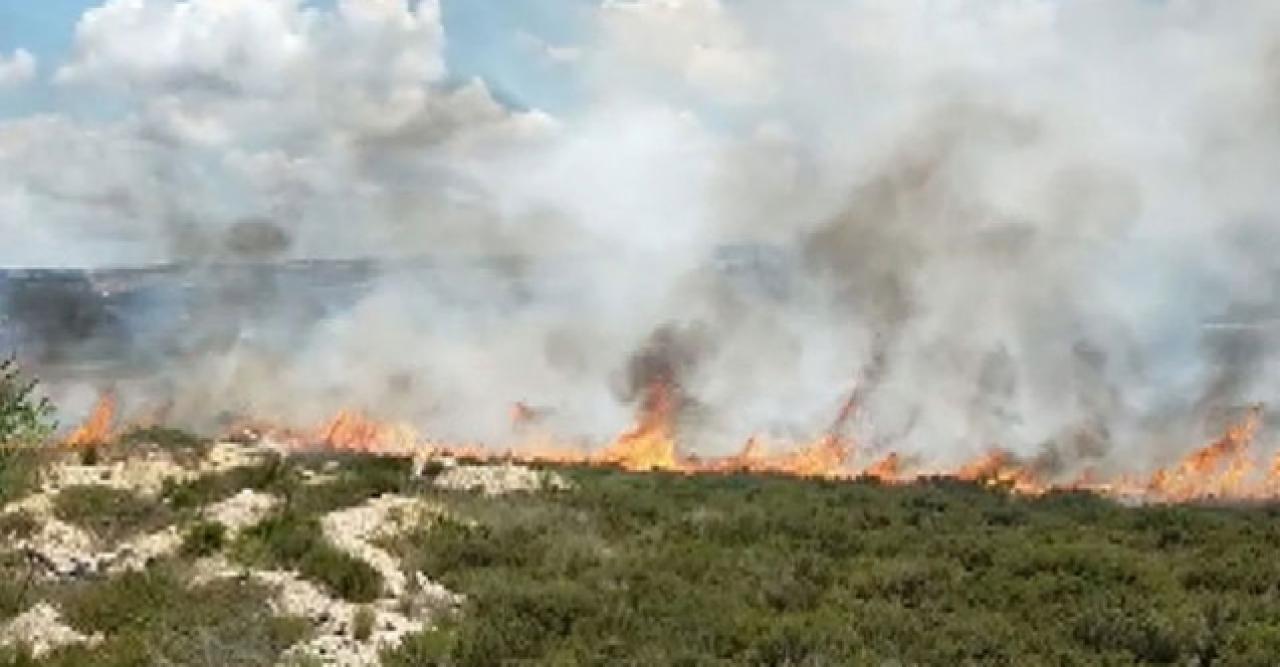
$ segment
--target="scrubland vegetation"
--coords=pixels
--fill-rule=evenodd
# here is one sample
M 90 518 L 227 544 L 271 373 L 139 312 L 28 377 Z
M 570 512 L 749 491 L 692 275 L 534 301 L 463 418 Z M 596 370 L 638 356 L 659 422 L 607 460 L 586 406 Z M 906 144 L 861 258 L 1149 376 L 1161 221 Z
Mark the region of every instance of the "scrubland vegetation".
M 607 664 L 877 664 L 894 658 L 904 664 L 1273 664 L 1280 646 L 1280 514 L 1276 507 L 1126 507 L 1081 493 L 1022 499 L 999 489 L 941 480 L 907 487 L 752 476 L 686 476 L 583 469 L 567 471 L 577 486 L 570 492 L 490 498 L 436 491 L 409 479 L 405 461 L 344 458 L 332 481 L 314 486 L 297 482 L 304 459 L 266 464 L 169 488 L 170 505 L 215 499 L 248 484 L 286 494 L 289 503 L 278 514 L 229 543 L 218 529 L 194 523 L 178 556 L 147 571 L 55 590 L 74 628 L 110 637 L 100 650 L 66 649 L 38 664 L 98 665 L 201 664 L 198 653 L 211 641 L 250 664 L 306 632 L 305 623 L 267 619 L 262 595 L 244 583 L 191 591 L 182 578 L 193 559 L 221 551 L 245 563 L 294 568 L 343 599 L 361 603 L 376 596 L 382 583 L 374 570 L 325 544 L 315 523 L 323 513 L 390 491 L 421 494 L 443 505 L 447 516 L 386 544 L 412 570 L 419 570 L 469 598 L 464 610 L 384 656 L 388 665 Z M 147 519 L 141 508 L 112 497 L 89 502 L 77 492 L 63 509 L 80 522 L 110 530 Z
M 1071 492 L 1035 499 L 946 480 L 905 487 L 743 476 L 705 477 L 578 470 L 574 493 L 520 499 L 442 498 L 457 518 L 412 534 L 395 545 L 409 563 L 470 597 L 470 605 L 452 626 L 403 649 L 396 664 L 422 664 L 431 655 L 442 664 L 489 665 L 511 660 L 556 664 L 877 664 L 893 659 L 905 664 L 1274 664 L 1280 653 L 1280 561 L 1270 556 L 1280 544 L 1280 510 L 1274 507 L 1122 507 L 1108 500 Z

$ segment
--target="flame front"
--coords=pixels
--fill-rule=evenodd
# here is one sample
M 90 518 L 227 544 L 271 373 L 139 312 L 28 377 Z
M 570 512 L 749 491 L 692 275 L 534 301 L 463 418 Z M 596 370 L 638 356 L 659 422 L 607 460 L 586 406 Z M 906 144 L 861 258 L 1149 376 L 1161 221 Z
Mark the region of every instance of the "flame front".
M 479 443 L 459 444 L 428 441 L 409 425 L 380 421 L 359 410 L 342 410 L 316 428 L 301 430 L 259 427 L 251 431 L 288 447 L 299 449 L 318 448 L 390 455 L 432 453 L 486 460 L 511 460 L 557 464 L 613 466 L 630 471 L 672 471 L 690 474 L 761 473 L 833 478 L 872 478 L 886 483 L 909 484 L 926 477 L 942 476 L 1009 489 L 1018 494 L 1037 495 L 1061 488 L 1156 502 L 1185 502 L 1211 498 L 1242 500 L 1280 498 L 1280 453 L 1266 466 L 1260 466 L 1252 447 L 1262 425 L 1262 406 L 1253 406 L 1239 423 L 1231 425 L 1221 437 L 1144 479 L 1129 473 L 1108 477 L 1089 467 L 1068 483 L 1051 484 L 1036 466 L 1025 463 L 1009 452 L 995 447 L 950 471 L 919 469 L 915 461 L 892 451 L 877 460 L 856 464 L 855 441 L 844 433 L 857 414 L 858 398 L 856 392 L 842 407 L 837 418 L 824 435 L 800 446 L 767 441 L 760 437 L 749 437 L 737 454 L 705 460 L 680 452 L 677 424 L 682 401 L 679 387 L 667 382 L 654 382 L 645 389 L 633 426 L 593 454 L 586 443 L 569 444 L 539 430 L 541 411 L 519 402 L 513 407 L 511 429 L 526 440 L 503 451 Z M 88 419 L 64 441 L 68 446 L 81 447 L 110 442 L 118 405 L 110 392 L 100 398 Z
M 903 463 L 900 456 L 895 452 L 891 452 L 882 459 L 874 463 L 864 471 L 864 476 L 884 482 L 894 482 L 899 481 L 902 471 Z
M 413 451 L 419 445 L 420 437 L 416 430 L 408 425 L 383 423 L 372 419 L 360 412 L 352 410 L 343 410 L 333 417 L 316 432 L 312 440 L 316 443 L 333 449 L 372 453 L 389 453 Z
M 117 408 L 116 398 L 113 393 L 108 392 L 100 395 L 87 419 L 65 440 L 64 444 L 70 447 L 88 447 L 108 443 L 112 438 Z
M 649 385 L 643 398 L 637 423 L 634 428 L 618 437 L 614 442 L 596 457 L 597 462 L 616 465 L 624 469 L 634 471 L 657 470 L 679 470 L 685 468 L 679 457 L 675 435 L 675 418 L 678 408 L 678 392 L 668 383 L 659 381 Z
M 1172 468 L 1158 470 L 1152 477 L 1147 488 L 1151 494 L 1173 501 L 1183 501 L 1208 497 L 1243 498 L 1269 496 L 1277 480 L 1273 475 L 1260 479 L 1259 469 L 1251 454 L 1251 448 L 1262 421 L 1262 406 L 1252 406 L 1241 423 L 1230 426 L 1222 437 L 1210 444 L 1193 452 Z

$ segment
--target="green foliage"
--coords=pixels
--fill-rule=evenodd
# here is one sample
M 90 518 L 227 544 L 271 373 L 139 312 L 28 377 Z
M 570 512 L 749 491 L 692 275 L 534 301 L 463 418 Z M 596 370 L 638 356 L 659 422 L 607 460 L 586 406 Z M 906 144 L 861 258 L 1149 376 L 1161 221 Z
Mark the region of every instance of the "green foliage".
M 25 511 L 12 511 L 0 515 L 0 538 L 7 540 L 18 540 L 27 538 L 33 535 L 39 528 L 37 521 L 30 513 Z
M 352 622 L 352 634 L 355 639 L 362 642 L 367 641 L 372 635 L 376 619 L 376 615 L 373 609 L 366 605 L 358 608 L 354 615 Z
M 134 455 L 138 449 L 157 449 L 167 452 L 178 464 L 189 467 L 196 465 L 212 449 L 213 441 L 182 429 L 165 426 L 154 425 L 145 427 L 135 427 L 122 434 L 111 447 L 112 453 L 118 456 L 127 456 Z
M 100 486 L 77 486 L 62 489 L 54 500 L 54 512 L 58 518 L 86 529 L 98 537 L 109 542 L 114 542 L 132 534 L 161 528 L 173 522 L 173 514 L 164 504 L 152 499 L 143 497 L 129 491 Z
M 284 649 L 308 635 L 308 623 L 296 618 L 276 618 L 269 609 L 270 590 L 251 582 L 237 579 L 221 580 L 193 588 L 184 583 L 188 575 L 173 564 L 162 564 L 142 572 L 127 573 L 107 580 L 86 582 L 63 594 L 60 605 L 70 625 L 85 633 L 103 632 L 107 640 L 98 647 L 76 646 L 60 649 L 41 664 L 62 667 L 171 664 L 190 665 L 272 665 Z
M 183 536 L 180 552 L 184 557 L 197 558 L 211 556 L 222 549 L 226 541 L 226 528 L 223 524 L 211 521 L 200 521 L 189 527 Z
M 39 444 L 51 434 L 54 427 L 53 419 L 54 409 L 47 399 L 35 397 L 36 382 L 24 378 L 13 357 L 0 360 L 0 447 L 7 448 L 18 445 Z
M 36 447 L 45 442 L 55 429 L 54 408 L 46 399 L 35 397 L 36 383 L 23 377 L 13 358 L 0 359 L 0 504 L 11 501 L 26 492 L 34 485 L 40 461 L 40 454 Z
M 381 657 L 383 667 L 444 667 L 453 664 L 451 657 L 454 650 L 456 625 L 454 619 L 447 617 L 437 622 L 435 627 L 406 637 L 398 647 L 384 651 Z
M 405 459 L 337 455 L 292 457 L 287 461 L 274 455 L 259 465 L 241 467 L 219 473 L 204 475 L 191 481 L 166 483 L 161 495 L 169 505 L 177 509 L 195 508 L 223 500 L 244 489 L 254 489 L 283 497 L 289 509 L 296 514 L 315 516 L 334 510 L 355 505 L 382 494 L 405 492 L 412 488 L 411 461 Z M 334 480 L 321 484 L 303 484 L 300 470 L 323 468 L 329 461 L 338 464 Z
M 32 563 L 18 552 L 0 553 L 0 622 L 23 612 L 41 592 L 42 582 L 37 576 L 38 572 Z
M 223 472 L 204 475 L 192 480 L 181 482 L 166 479 L 160 495 L 163 501 L 175 510 L 189 510 L 221 501 L 245 489 L 261 491 L 275 491 L 289 486 L 290 467 L 279 456 L 272 456 L 259 465 L 237 467 Z
M 213 443 L 210 440 L 181 429 L 163 426 L 135 427 L 123 434 L 120 438 L 120 443 L 126 445 L 156 445 L 165 449 L 180 450 L 203 450 Z
M 452 516 L 387 545 L 415 568 L 468 596 L 468 606 L 453 627 L 421 634 L 387 655 L 387 664 L 491 665 L 507 662 L 542 664 L 1003 664 L 1272 664 L 1280 651 L 1280 561 L 1268 556 L 1280 543 L 1280 508 L 1126 507 L 1085 494 L 1062 493 L 1034 499 L 944 479 L 903 487 L 743 476 L 630 475 L 614 471 L 578 470 L 576 493 L 494 499 L 462 494 L 436 494 Z
M 323 471 L 326 467 L 336 468 L 334 480 L 319 484 L 300 484 L 297 475 L 290 476 L 291 484 L 281 486 L 278 490 L 285 498 L 286 504 L 291 511 L 307 515 L 318 515 L 342 508 L 356 505 L 383 494 L 409 492 L 413 487 L 411 459 L 343 454 L 325 454 L 293 458 L 292 466 Z
M 378 598 L 382 591 L 383 584 L 381 575 L 368 564 L 335 548 L 324 539 L 322 529 L 317 518 L 287 511 L 264 521 L 245 531 L 236 545 L 235 554 L 242 562 L 258 566 L 288 568 L 296 569 L 303 577 L 323 585 L 333 594 L 348 601 L 360 603 L 370 602 Z

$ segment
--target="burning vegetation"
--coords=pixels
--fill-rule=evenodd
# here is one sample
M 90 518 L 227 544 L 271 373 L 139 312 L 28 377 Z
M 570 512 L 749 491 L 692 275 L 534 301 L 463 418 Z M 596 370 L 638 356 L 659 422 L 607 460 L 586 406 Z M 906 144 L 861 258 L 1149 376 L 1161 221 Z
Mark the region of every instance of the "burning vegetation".
M 503 448 L 486 444 L 444 442 L 427 438 L 410 424 L 378 420 L 359 410 L 342 410 L 317 426 L 297 429 L 257 422 L 237 428 L 234 437 L 269 441 L 296 451 L 324 450 L 382 455 L 432 455 L 481 460 L 606 467 L 632 472 L 670 472 L 694 475 L 745 473 L 846 480 L 865 478 L 888 484 L 910 484 L 933 478 L 946 478 L 1006 489 L 1022 495 L 1039 495 L 1058 490 L 1084 491 L 1125 500 L 1178 503 L 1202 500 L 1257 501 L 1280 497 L 1280 453 L 1264 464 L 1256 440 L 1263 423 L 1263 405 L 1254 405 L 1218 439 L 1193 450 L 1175 463 L 1144 476 L 1126 472 L 1108 478 L 1089 467 L 1070 480 L 1055 479 L 1049 465 L 1038 459 L 1024 460 L 998 447 L 952 469 L 934 468 L 893 451 L 877 455 L 859 450 L 851 431 L 858 412 L 858 391 L 847 400 L 827 432 L 806 443 L 785 443 L 750 437 L 735 454 L 719 457 L 700 457 L 689 453 L 680 445 L 679 416 L 685 399 L 677 383 L 657 379 L 647 385 L 638 402 L 635 424 L 601 447 L 559 442 L 533 429 L 524 440 Z M 117 399 L 110 393 L 102 395 L 87 419 L 63 441 L 67 447 L 84 448 L 115 441 Z M 537 412 L 522 402 L 512 408 L 513 430 L 520 432 L 536 422 Z

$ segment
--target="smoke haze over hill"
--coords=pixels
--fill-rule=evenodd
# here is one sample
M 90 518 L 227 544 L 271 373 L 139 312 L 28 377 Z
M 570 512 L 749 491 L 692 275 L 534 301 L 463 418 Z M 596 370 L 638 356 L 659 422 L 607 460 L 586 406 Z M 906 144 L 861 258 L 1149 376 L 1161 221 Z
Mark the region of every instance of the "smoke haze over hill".
M 1086 463 L 1130 470 L 1168 461 L 1201 441 L 1221 407 L 1274 399 L 1280 207 L 1272 193 L 1280 165 L 1280 4 L 1250 1 L 851 0 L 802 3 L 713 0 L 612 0 L 564 7 L 588 18 L 573 44 L 530 43 L 530 56 L 564 69 L 580 94 L 572 110 L 552 114 L 449 72 L 442 9 L 434 0 L 341 0 L 329 7 L 292 0 L 109 1 L 83 15 L 65 63 L 42 63 L 41 73 L 64 94 L 102 101 L 107 113 L 58 112 L 0 120 L 0 264 L 16 268 L 180 266 L 121 284 L 75 273 L 60 290 L 42 291 L 8 273 L 3 315 L 71 414 L 112 386 L 136 412 L 207 426 L 230 414 L 309 424 L 344 406 L 415 424 L 436 438 L 499 442 L 512 437 L 506 412 L 520 400 L 545 410 L 545 429 L 564 439 L 606 440 L 629 422 L 638 401 L 637 369 L 661 367 L 694 408 L 681 423 L 683 445 L 703 453 L 725 453 L 756 433 L 796 441 L 823 431 L 856 386 L 864 393 L 856 434 L 862 447 L 951 464 L 998 445 L 1032 458 L 1050 448 L 1072 468 Z M 91 381 L 57 369 L 78 358 L 111 359 L 110 372 Z

